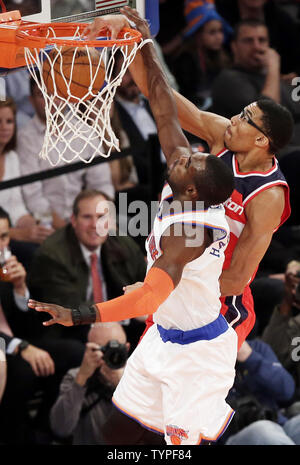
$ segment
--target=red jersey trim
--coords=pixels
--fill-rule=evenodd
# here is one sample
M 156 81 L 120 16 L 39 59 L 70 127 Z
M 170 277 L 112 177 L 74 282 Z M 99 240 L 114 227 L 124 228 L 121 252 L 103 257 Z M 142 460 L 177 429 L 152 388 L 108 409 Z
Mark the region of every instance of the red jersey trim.
M 254 175 L 263 177 L 268 176 L 274 172 L 278 169 L 278 163 L 275 157 L 272 158 L 274 165 L 270 170 L 264 172 L 260 171 L 258 171 L 240 172 L 239 169 L 238 162 L 235 155 L 233 153 L 233 161 L 234 165 L 233 166 L 234 170 L 234 174 L 238 176 L 239 177 L 245 177 Z
M 287 183 L 283 181 L 275 181 L 264 185 L 260 188 L 254 191 L 245 199 L 243 203 L 244 207 L 256 196 L 263 191 L 275 186 L 278 185 L 285 187 L 284 193 L 285 195 L 285 206 L 282 214 L 280 223 L 276 229 L 273 231 L 276 232 L 281 225 L 288 219 L 291 213 L 291 209 L 289 197 L 289 187 Z

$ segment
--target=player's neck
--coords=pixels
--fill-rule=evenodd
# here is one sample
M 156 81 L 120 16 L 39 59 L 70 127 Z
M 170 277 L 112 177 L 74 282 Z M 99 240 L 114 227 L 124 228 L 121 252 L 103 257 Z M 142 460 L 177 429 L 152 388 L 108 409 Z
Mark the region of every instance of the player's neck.
M 273 164 L 273 160 L 274 156 L 272 155 L 267 155 L 263 152 L 261 155 L 256 152 L 254 153 L 249 152 L 247 153 L 236 153 L 235 156 L 238 164 L 238 168 L 240 172 L 254 172 L 252 171 L 267 172 L 272 168 Z

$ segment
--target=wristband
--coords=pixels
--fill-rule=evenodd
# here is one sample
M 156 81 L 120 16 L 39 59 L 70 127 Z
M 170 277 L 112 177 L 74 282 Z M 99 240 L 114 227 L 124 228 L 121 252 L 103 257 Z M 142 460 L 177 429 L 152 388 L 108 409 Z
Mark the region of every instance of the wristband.
M 85 304 L 80 304 L 78 309 L 71 309 L 71 310 L 73 325 L 82 325 L 95 323 L 96 319 L 96 311 L 94 306 L 93 305 L 89 306 Z

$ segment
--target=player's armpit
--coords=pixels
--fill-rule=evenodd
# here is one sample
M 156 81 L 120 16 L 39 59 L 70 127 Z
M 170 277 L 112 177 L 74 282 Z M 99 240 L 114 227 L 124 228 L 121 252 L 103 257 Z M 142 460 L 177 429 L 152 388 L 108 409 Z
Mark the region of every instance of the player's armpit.
M 246 206 L 245 211 L 247 218 L 247 222 L 241 234 L 235 247 L 229 268 L 222 273 L 220 280 L 221 295 L 240 295 L 243 291 L 246 285 L 250 282 L 269 246 L 274 232 L 280 224 L 285 202 L 283 188 L 278 186 L 266 190 L 254 197 Z

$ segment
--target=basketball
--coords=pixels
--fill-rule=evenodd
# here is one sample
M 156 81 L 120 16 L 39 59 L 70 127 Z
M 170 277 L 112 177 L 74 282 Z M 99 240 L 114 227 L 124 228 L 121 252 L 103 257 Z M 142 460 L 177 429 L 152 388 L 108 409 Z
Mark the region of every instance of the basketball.
M 45 59 L 42 70 L 44 82 L 48 93 L 52 95 L 56 93 L 57 97 L 62 97 L 72 102 L 78 102 L 78 99 L 89 100 L 93 98 L 100 90 L 104 83 L 105 77 L 105 66 L 103 60 L 99 66 L 100 55 L 95 48 L 88 48 L 80 47 L 76 49 L 73 47 L 62 47 L 61 50 L 54 48 L 49 54 L 50 60 Z M 92 79 L 93 83 L 91 90 L 89 90 Z M 51 70 L 53 68 L 54 83 L 53 80 Z

